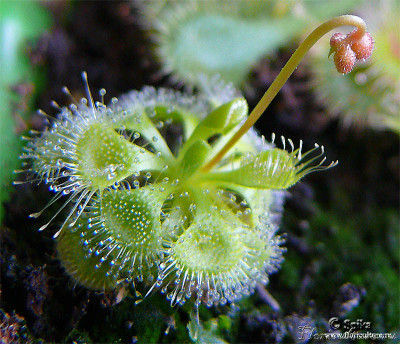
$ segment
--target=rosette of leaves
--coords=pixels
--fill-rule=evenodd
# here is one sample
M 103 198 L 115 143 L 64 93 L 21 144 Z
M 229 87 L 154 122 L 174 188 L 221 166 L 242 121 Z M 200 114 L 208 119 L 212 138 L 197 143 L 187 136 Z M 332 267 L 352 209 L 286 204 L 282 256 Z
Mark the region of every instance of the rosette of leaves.
M 363 12 L 369 24 L 371 33 L 376 43 L 372 57 L 367 61 L 355 67 L 354 72 L 344 77 L 340 77 L 330 63 L 322 53 L 310 60 L 310 66 L 312 70 L 312 83 L 314 92 L 321 103 L 325 105 L 332 116 L 338 117 L 345 127 L 362 127 L 369 126 L 376 129 L 387 129 L 400 134 L 400 96 L 400 36 L 398 28 L 398 16 L 400 12 L 400 2 L 396 0 L 378 1 L 365 6 Z
M 302 144 L 296 150 L 291 140 L 282 139 L 283 149 L 267 143 L 250 129 L 213 168 L 205 169 L 206 165 L 235 133 L 247 116 L 247 102 L 230 87 L 222 87 L 217 82 L 218 88 L 210 87 L 196 96 L 163 89 L 145 88 L 114 99 L 108 107 L 103 101 L 94 103 L 88 88 L 88 98 L 61 109 L 58 117 L 43 134 L 31 140 L 23 156 L 32 162 L 31 170 L 56 193 L 50 204 L 67 194 L 67 200 L 55 216 L 69 203 L 72 207 L 60 230 L 56 233 L 59 257 L 66 270 L 78 283 L 95 290 L 106 290 L 141 281 L 166 294 L 172 305 L 182 304 L 188 299 L 194 298 L 196 306 L 203 302 L 209 306 L 230 302 L 253 292 L 257 283 L 266 284 L 270 273 L 277 269 L 282 260 L 282 241 L 276 234 L 276 219 L 281 211 L 283 192 L 309 172 L 325 169 L 318 146 L 307 153 L 302 154 Z
M 149 1 L 139 1 L 139 7 L 143 15 L 143 26 L 147 28 L 155 45 L 155 54 L 161 63 L 163 73 L 171 75 L 176 81 L 182 81 L 187 85 L 197 86 L 199 82 L 199 75 L 205 75 L 211 77 L 216 74 L 220 75 L 222 79 L 235 85 L 240 86 L 256 63 L 261 57 L 272 55 L 280 48 L 288 44 L 291 40 L 299 38 L 309 26 L 334 15 L 344 13 L 352 9 L 361 0 L 339 1 L 276 1 L 214 0 L 174 1 L 153 0 Z

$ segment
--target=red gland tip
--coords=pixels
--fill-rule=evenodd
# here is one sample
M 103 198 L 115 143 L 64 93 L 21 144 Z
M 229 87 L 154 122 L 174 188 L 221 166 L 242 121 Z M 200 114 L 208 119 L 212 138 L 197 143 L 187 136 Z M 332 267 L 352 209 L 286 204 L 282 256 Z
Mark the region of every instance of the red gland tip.
M 335 52 L 334 57 L 334 61 L 337 71 L 340 73 L 346 74 L 352 71 L 353 68 L 356 61 L 356 55 L 349 45 L 343 45 Z

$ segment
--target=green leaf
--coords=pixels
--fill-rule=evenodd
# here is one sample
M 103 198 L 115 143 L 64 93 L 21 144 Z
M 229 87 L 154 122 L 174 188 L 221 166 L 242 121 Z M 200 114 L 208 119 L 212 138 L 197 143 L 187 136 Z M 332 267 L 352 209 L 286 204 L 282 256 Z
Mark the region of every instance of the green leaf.
M 246 100 L 243 98 L 238 98 L 221 105 L 215 109 L 205 118 L 200 122 L 188 140 L 186 145 L 191 145 L 191 143 L 197 140 L 206 140 L 214 135 L 219 134 L 225 135 L 228 133 L 244 119 L 246 118 L 248 111 L 248 106 Z
M 230 11 L 228 5 L 224 12 L 216 1 L 206 1 L 210 5 L 190 6 L 176 6 L 165 11 L 156 20 L 162 24 L 155 22 L 155 26 L 163 28 L 163 32 L 159 35 L 159 53 L 167 71 L 173 71 L 177 77 L 195 85 L 200 74 L 211 76 L 217 73 L 225 80 L 238 85 L 244 80 L 252 66 L 263 55 L 272 53 L 276 49 L 286 43 L 300 28 L 303 20 L 290 16 L 282 18 L 271 18 L 268 12 L 264 10 L 264 17 L 252 18 L 236 16 L 234 9 Z
M 84 178 L 90 181 L 94 187 L 104 188 L 118 182 L 136 172 L 144 170 L 161 170 L 165 164 L 162 158 L 157 156 L 143 148 L 136 145 L 130 142 L 116 132 L 106 124 L 92 124 L 84 133 L 77 143 L 77 148 L 76 152 L 79 169 Z
M 142 136 L 148 140 L 155 149 L 156 151 L 160 152 L 163 157 L 166 161 L 172 161 L 174 158 L 170 149 L 162 136 L 159 131 L 151 120 L 147 115 L 143 108 L 137 109 L 132 109 L 124 115 L 119 123 L 121 125 L 125 128 L 129 130 L 138 132 Z
M 151 113 L 153 122 L 157 120 L 158 121 L 171 121 L 177 123 L 182 123 L 184 132 L 183 137 L 185 141 L 188 138 L 194 130 L 199 120 L 198 116 L 185 109 L 176 106 L 172 107 L 171 105 L 159 105 L 154 107 L 149 107 L 145 110 L 147 114 Z
M 248 110 L 248 106 L 246 100 L 243 98 L 237 98 L 220 106 L 214 110 L 201 122 L 199 126 L 204 127 L 203 131 L 209 130 L 208 137 L 216 133 L 226 134 L 227 133 L 244 119 L 246 118 Z
M 291 152 L 277 148 L 265 151 L 255 155 L 249 153 L 242 159 L 241 166 L 236 169 L 227 171 L 210 173 L 207 177 L 210 181 L 215 180 L 252 188 L 269 189 L 286 189 L 298 181 L 304 176 L 314 171 L 326 169 L 335 165 L 337 163 L 332 163 L 328 166 L 321 166 L 325 159 L 324 157 L 319 163 L 318 160 L 322 156 L 324 151 L 322 146 L 320 154 L 307 160 L 308 156 L 320 147 L 316 145 L 316 147 L 305 154 L 301 157 L 301 148 Z M 314 167 L 313 162 L 318 162 Z
M 116 238 L 115 240 L 119 241 L 124 244 L 130 246 L 132 250 L 155 252 L 160 245 L 161 221 L 161 209 L 163 202 L 168 196 L 167 191 L 160 191 L 159 188 L 147 187 L 142 188 L 122 191 L 116 190 L 105 191 L 102 196 L 101 207 L 101 213 L 104 219 L 104 225 L 109 234 Z
M 210 178 L 249 187 L 268 189 L 285 189 L 295 183 L 298 179 L 296 176 L 296 162 L 288 152 L 280 149 L 273 149 L 256 155 L 248 154 L 246 157 L 242 158 L 241 166 L 234 170 L 212 173 Z
M 63 229 L 58 239 L 58 249 L 60 258 L 67 272 L 83 285 L 91 289 L 102 290 L 112 289 L 117 286 L 118 282 L 126 279 L 143 278 L 143 272 L 148 277 L 152 272 L 152 267 L 156 266 L 155 262 L 161 249 L 161 221 L 162 215 L 161 208 L 164 201 L 169 196 L 169 188 L 165 187 L 161 190 L 150 185 L 149 186 L 131 190 L 105 190 L 100 197 L 95 197 L 88 209 L 77 219 L 71 220 Z
M 35 75 L 25 49 L 27 40 L 37 38 L 51 27 L 51 17 L 47 10 L 39 3 L 29 1 L 24 3 L 24 6 L 17 2 L 11 1 L 1 1 L 0 6 L 0 64 L 2 67 L 2 77 L 0 80 L 0 87 L 8 87 L 19 82 L 32 81 Z
M 209 216 L 205 214 L 202 216 L 197 216 L 194 223 L 181 235 L 173 250 L 176 260 L 182 265 L 186 267 L 190 273 L 204 273 L 208 275 L 217 275 L 229 272 L 237 267 L 246 254 L 246 250 L 239 235 L 243 235 L 244 230 L 240 228 L 240 224 L 237 220 L 238 229 L 232 233 L 232 222 L 226 221 L 219 215 Z
M 58 257 L 66 271 L 81 285 L 91 289 L 102 290 L 112 289 L 116 287 L 116 281 L 114 276 L 106 274 L 110 268 L 111 256 L 99 267 L 95 268 L 101 257 L 94 255 L 88 255 L 83 243 L 84 239 L 82 238 L 81 233 L 86 231 L 88 226 L 89 214 L 83 213 L 76 222 L 73 228 L 66 227 L 57 238 L 57 247 Z
M 39 90 L 42 77 L 39 71 L 34 69 L 26 52 L 26 46 L 29 40 L 36 39 L 51 26 L 50 14 L 37 2 L 29 1 L 22 3 L 15 1 L 0 1 L 0 64 L 1 68 L 0 87 L 0 103 L 2 107 L 0 114 L 0 135 L 1 139 L 0 152 L 0 224 L 4 213 L 2 203 L 8 199 L 8 194 L 11 188 L 10 184 L 13 178 L 13 170 L 19 167 L 19 158 L 23 144 L 18 136 L 25 130 L 27 125 L 25 121 L 29 113 L 22 108 L 30 108 L 34 100 L 30 95 L 26 99 L 16 95 L 11 88 L 19 83 L 35 85 L 35 90 Z M 18 102 L 24 105 L 18 109 Z
M 192 174 L 201 167 L 208 157 L 211 150 L 209 145 L 205 141 L 199 140 L 191 145 L 187 150 L 181 161 L 179 171 L 180 178 L 186 178 Z

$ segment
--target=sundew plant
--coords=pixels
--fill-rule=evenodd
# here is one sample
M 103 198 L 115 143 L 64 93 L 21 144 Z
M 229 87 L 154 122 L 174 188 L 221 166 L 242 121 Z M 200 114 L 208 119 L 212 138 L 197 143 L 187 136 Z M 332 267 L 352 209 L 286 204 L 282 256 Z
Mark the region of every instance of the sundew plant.
M 314 30 L 298 48 L 249 116 L 247 102 L 230 87 L 213 78 L 208 81 L 201 92 L 195 96 L 169 90 L 149 87 L 112 99 L 110 106 L 104 104 L 105 90 L 100 90 L 101 101 L 95 102 L 87 85 L 87 97 L 59 109 L 60 113 L 45 132 L 29 140 L 23 158 L 29 160 L 27 169 L 36 176 L 35 181 L 47 183 L 55 195 L 45 209 L 63 197 L 67 199 L 49 222 L 39 229 L 43 230 L 68 206 L 72 206 L 56 234 L 59 258 L 68 273 L 80 284 L 91 289 L 103 291 L 143 282 L 149 286 L 148 294 L 157 289 L 165 293 L 172 306 L 192 299 L 197 307 L 202 303 L 210 306 L 232 302 L 253 292 L 257 284 L 266 284 L 270 273 L 276 270 L 282 261 L 283 242 L 276 234 L 283 192 L 309 173 L 327 169 L 337 163 L 324 164 L 324 148 L 316 144 L 311 150 L 303 151 L 301 140 L 298 144 L 282 137 L 281 143 L 267 142 L 251 129 L 309 49 L 320 37 L 338 26 L 351 25 L 357 28 L 347 35 L 335 34 L 331 40 L 331 51 L 337 70 L 341 73 L 349 73 L 356 62 L 368 58 L 374 46 L 363 19 L 347 15 L 331 19 Z M 30 216 L 38 217 L 42 211 Z

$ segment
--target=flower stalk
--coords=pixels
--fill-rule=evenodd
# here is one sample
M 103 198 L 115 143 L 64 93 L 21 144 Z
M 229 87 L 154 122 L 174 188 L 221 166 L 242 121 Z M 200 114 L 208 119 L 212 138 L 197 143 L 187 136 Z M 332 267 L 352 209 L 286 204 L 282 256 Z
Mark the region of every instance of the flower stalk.
M 352 15 L 343 15 L 330 19 L 319 26 L 312 32 L 311 32 L 295 51 L 284 67 L 271 85 L 260 100 L 247 119 L 236 133 L 225 145 L 202 169 L 203 172 L 210 171 L 238 141 L 255 123 L 260 117 L 297 67 L 306 54 L 317 41 L 328 32 L 340 26 L 355 26 L 357 30 L 351 34 L 354 41 L 360 41 L 367 33 L 366 28 L 366 24 L 362 18 Z

